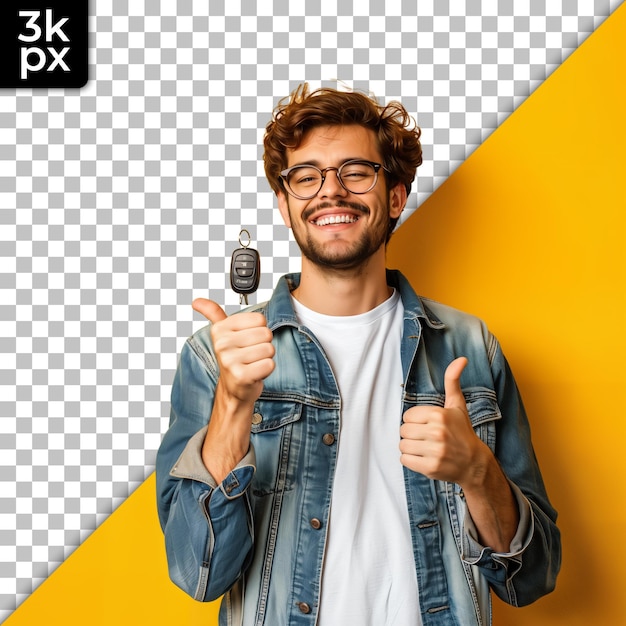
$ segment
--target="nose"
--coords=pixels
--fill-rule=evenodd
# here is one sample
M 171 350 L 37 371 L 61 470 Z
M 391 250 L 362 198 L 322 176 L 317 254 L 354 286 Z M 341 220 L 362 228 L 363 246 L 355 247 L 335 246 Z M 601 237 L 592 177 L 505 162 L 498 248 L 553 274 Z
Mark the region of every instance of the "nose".
M 338 168 L 334 167 L 329 167 L 322 170 L 322 175 L 323 177 L 322 184 L 318 193 L 318 197 L 325 197 L 341 195 L 346 195 L 347 192 L 341 183 L 338 174 Z M 329 171 L 332 171 L 333 175 L 329 176 Z

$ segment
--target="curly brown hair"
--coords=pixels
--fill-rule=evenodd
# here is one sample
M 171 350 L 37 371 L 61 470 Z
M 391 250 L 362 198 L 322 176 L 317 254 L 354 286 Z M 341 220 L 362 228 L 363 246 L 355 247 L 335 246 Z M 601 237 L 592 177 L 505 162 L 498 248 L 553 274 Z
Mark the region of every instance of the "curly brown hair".
M 404 184 L 408 196 L 418 166 L 422 163 L 422 150 L 420 140 L 421 130 L 400 102 L 393 101 L 383 106 L 365 93 L 351 91 L 345 92 L 330 88 L 320 88 L 310 92 L 307 83 L 303 83 L 288 96 L 280 101 L 274 110 L 272 119 L 267 125 L 264 140 L 264 164 L 266 176 L 273 191 L 277 193 L 284 190 L 280 172 L 287 167 L 287 150 L 298 148 L 308 130 L 319 126 L 360 125 L 373 130 L 376 134 L 386 173 L 389 190 L 399 183 Z

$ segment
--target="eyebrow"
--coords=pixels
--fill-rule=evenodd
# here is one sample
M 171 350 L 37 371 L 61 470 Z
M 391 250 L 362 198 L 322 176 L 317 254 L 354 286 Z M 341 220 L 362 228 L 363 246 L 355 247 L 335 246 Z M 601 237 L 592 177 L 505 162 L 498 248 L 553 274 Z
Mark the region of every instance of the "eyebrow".
M 321 170 L 321 162 L 317 160 L 308 160 L 300 162 L 287 166 L 290 168 L 299 166 L 304 165 L 311 165 L 316 167 Z M 361 156 L 359 157 L 350 157 L 345 159 L 340 163 L 338 167 L 349 161 L 356 161 L 375 162 L 370 159 Z M 328 167 L 333 167 L 332 165 Z

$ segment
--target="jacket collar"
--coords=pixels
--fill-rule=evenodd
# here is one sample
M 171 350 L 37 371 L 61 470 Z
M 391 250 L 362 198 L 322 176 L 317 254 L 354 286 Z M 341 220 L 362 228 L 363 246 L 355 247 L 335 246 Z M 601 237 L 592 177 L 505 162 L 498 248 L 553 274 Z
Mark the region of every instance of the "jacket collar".
M 265 305 L 268 327 L 273 330 L 283 325 L 299 326 L 291 301 L 290 292 L 300 284 L 300 273 L 293 273 L 282 276 L 278 282 L 271 298 Z M 387 284 L 399 291 L 404 308 L 405 319 L 422 320 L 433 329 L 442 329 L 446 326 L 428 307 L 423 298 L 417 295 L 406 278 L 397 270 L 387 270 Z

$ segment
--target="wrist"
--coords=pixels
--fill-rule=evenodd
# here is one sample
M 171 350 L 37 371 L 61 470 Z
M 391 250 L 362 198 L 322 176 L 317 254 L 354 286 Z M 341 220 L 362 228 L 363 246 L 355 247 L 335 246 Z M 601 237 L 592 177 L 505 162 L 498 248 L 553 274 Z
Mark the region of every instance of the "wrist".
M 243 401 L 219 392 L 220 387 L 218 383 L 214 404 L 202 449 L 202 459 L 206 467 L 218 484 L 238 465 L 248 452 L 250 444 L 250 430 L 255 401 Z
M 477 438 L 478 444 L 475 452 L 472 456 L 472 460 L 468 465 L 467 470 L 459 484 L 464 493 L 477 492 L 488 490 L 490 481 L 493 476 L 494 471 L 500 472 L 498 463 L 490 449 L 484 442 Z
M 207 434 L 201 452 L 203 463 L 210 474 L 218 485 L 240 464 L 248 452 L 249 448 L 249 442 L 245 449 L 236 445 L 233 447 L 228 447 L 222 443 L 218 443 L 217 448 Z

